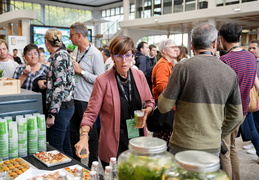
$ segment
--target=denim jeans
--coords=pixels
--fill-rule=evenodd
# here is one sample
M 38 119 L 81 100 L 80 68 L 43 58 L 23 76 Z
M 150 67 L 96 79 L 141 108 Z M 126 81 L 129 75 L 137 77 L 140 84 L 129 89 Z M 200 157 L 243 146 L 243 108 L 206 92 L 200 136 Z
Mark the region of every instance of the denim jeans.
M 247 122 L 248 121 L 249 126 L 252 136 L 252 137 L 251 141 L 254 146 L 255 147 L 257 156 L 259 156 L 259 135 L 255 125 L 253 113 L 248 113 L 247 117 L 246 118 Z
M 69 106 L 71 107 L 61 108 L 55 119 L 55 121 L 54 125 L 47 129 L 47 139 L 50 145 L 54 147 L 63 153 L 72 157 L 72 151 L 70 143 L 70 120 L 74 112 L 74 106 Z
M 259 111 L 257 111 L 253 113 L 254 122 L 258 133 L 259 133 Z

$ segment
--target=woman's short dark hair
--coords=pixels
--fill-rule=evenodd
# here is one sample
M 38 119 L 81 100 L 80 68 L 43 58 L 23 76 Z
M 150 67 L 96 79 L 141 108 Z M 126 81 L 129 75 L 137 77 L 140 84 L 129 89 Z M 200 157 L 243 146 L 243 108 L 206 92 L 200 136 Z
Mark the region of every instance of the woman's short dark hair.
M 27 52 L 32 50 L 35 49 L 38 53 L 39 55 L 39 51 L 38 46 L 32 43 L 29 44 L 24 47 L 23 53 L 24 57 L 27 53 Z
M 117 37 L 110 43 L 109 48 L 110 52 L 112 55 L 121 54 L 121 55 L 125 54 L 129 51 L 132 51 L 133 55 L 135 52 L 134 42 L 133 39 L 127 36 L 119 36 L 121 37 Z

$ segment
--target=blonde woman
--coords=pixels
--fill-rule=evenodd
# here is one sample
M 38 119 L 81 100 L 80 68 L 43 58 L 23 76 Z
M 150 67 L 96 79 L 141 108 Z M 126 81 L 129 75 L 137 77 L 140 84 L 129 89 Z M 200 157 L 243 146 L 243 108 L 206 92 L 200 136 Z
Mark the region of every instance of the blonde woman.
M 74 89 L 75 85 L 74 80 L 74 73 L 73 62 L 69 54 L 63 46 L 62 39 L 62 34 L 59 30 L 55 29 L 49 29 L 44 36 L 45 40 L 45 45 L 47 49 L 52 55 L 50 59 L 50 69 L 47 78 L 46 103 L 48 114 L 46 123 L 47 127 L 47 139 L 49 144 L 53 146 L 62 152 L 68 155 L 72 156 L 72 150 L 70 144 L 70 120 L 74 112 L 74 101 L 73 103 L 74 95 Z

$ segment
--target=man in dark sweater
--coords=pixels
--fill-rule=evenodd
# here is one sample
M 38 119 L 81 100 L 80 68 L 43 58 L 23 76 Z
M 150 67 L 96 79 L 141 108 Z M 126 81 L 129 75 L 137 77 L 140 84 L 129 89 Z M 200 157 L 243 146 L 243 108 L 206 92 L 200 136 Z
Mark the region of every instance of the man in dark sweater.
M 150 89 L 152 89 L 152 84 L 151 79 L 152 71 L 153 67 L 152 62 L 148 56 L 150 51 L 147 42 L 140 42 L 137 47 L 137 51 L 135 55 L 136 66 L 143 72 L 146 78 L 149 85 Z
M 169 145 L 171 153 L 175 154 L 180 151 L 189 150 L 200 150 L 219 155 L 222 137 L 224 138 L 237 128 L 243 118 L 241 101 L 237 77 L 234 71 L 215 56 L 217 41 L 217 31 L 214 26 L 208 23 L 202 23 L 193 28 L 191 35 L 193 52 L 195 56 L 180 62 L 175 66 L 166 88 L 159 97 L 158 102 L 158 107 L 161 113 L 169 112 L 176 104 L 173 134 L 171 136 Z

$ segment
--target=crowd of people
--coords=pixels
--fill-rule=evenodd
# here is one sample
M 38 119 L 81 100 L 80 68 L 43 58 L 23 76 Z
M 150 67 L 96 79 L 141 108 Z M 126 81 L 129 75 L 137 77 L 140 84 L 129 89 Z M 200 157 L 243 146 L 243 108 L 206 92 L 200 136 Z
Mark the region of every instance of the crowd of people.
M 77 22 L 70 26 L 70 39 L 76 47 L 71 55 L 63 45 L 61 31 L 54 28 L 47 31 L 44 37 L 46 49 L 52 54 L 47 62 L 44 57 L 44 50 L 40 49 L 34 44 L 28 44 L 24 49 L 23 55 L 24 65 L 17 55 L 17 48 L 13 52 L 14 61 L 8 58 L 8 45 L 5 40 L 0 39 L 0 69 L 4 69 L 4 76 L 21 80 L 21 88 L 43 93 L 43 109 L 46 116 L 47 138 L 49 144 L 68 155 L 80 160 L 83 150 L 89 157 L 88 167 L 91 167 L 92 162 L 100 159 L 104 168 L 108 164 L 111 157 L 117 157 L 128 148 L 130 138 L 147 135 L 146 120 L 153 112 L 156 105 L 161 113 L 174 111 L 173 128 L 154 132 L 153 136 L 163 139 L 167 142 L 169 151 L 174 154 L 180 151 L 189 150 L 200 150 L 208 152 L 220 157 L 222 168 L 232 180 L 240 180 L 239 162 L 235 147 L 235 139 L 239 131 L 244 141 L 252 140 L 250 145 L 244 147 L 248 153 L 257 154 L 259 164 L 259 112 L 248 112 L 249 96 L 251 88 L 255 86 L 259 91 L 259 40 L 251 40 L 248 52 L 240 46 L 241 26 L 235 23 L 227 23 L 221 26 L 219 30 L 209 23 L 202 23 L 195 26 L 191 32 L 191 42 L 192 58 L 188 54 L 188 49 L 183 46 L 177 46 L 173 39 L 162 39 L 158 46 L 141 41 L 136 47 L 131 37 L 124 36 L 117 37 L 106 47 L 98 49 L 88 41 L 87 27 L 83 23 Z M 134 110 L 141 110 L 145 113 L 140 129 L 134 127 Z M 227 152 L 222 153 L 221 148 L 222 143 L 226 145 Z

